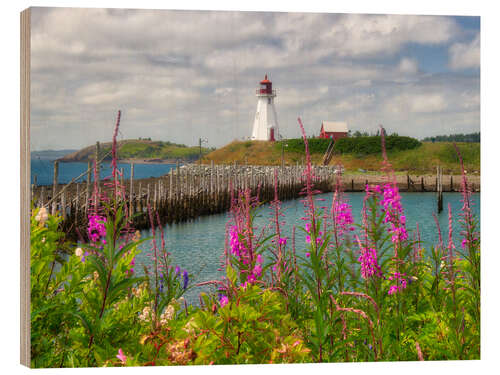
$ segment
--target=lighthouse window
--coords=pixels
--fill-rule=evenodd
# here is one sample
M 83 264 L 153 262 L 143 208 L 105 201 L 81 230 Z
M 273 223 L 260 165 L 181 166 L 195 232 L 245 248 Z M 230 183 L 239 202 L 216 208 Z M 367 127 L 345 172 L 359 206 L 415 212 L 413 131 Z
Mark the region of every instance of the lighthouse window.
M 271 98 L 268 98 L 268 104 L 271 104 Z

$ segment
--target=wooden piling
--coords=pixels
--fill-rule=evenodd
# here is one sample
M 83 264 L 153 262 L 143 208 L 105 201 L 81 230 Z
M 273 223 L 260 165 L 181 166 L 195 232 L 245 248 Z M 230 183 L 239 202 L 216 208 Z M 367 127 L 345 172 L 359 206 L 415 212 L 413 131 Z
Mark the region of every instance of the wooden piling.
M 88 203 L 90 198 L 91 182 L 91 169 L 92 171 L 91 165 L 91 161 L 89 160 L 87 164 L 87 173 L 86 182 L 86 186 L 85 209 L 85 214 L 87 214 L 88 208 Z
M 436 183 L 437 203 L 437 209 L 438 213 L 442 212 L 443 208 L 443 204 L 442 183 L 442 170 L 440 166 L 437 166 L 436 175 Z
M 54 215 L 56 211 L 56 208 L 57 204 L 55 199 L 53 198 L 55 197 L 57 192 L 58 178 L 59 166 L 59 162 L 56 160 L 54 163 L 53 183 L 52 190 L 52 199 L 54 199 L 52 206 L 52 215 Z
M 130 178 L 129 197 L 129 215 L 133 215 L 134 211 L 133 201 L 134 197 L 133 185 L 134 177 L 134 163 L 131 163 L 130 166 Z
M 62 215 L 63 220 L 65 220 L 67 215 L 66 214 L 66 191 L 63 191 L 61 194 L 61 202 L 60 207 Z
M 77 184 L 76 187 L 76 192 L 75 207 L 75 211 L 74 209 L 75 215 L 75 224 L 78 225 L 79 206 L 80 185 L 81 184 Z M 69 201 L 72 202 L 72 200 Z M 71 208 L 71 203 L 70 206 Z
M 45 186 L 43 186 L 41 187 L 40 196 L 40 202 L 39 207 L 43 207 L 44 206 L 45 198 Z

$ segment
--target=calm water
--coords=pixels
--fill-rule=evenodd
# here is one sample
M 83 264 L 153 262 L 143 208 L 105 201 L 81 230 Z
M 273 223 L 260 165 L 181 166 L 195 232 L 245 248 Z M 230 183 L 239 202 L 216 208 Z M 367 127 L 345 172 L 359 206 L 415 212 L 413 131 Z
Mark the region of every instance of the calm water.
M 173 264 L 179 266 L 195 276 L 195 281 L 200 282 L 220 278 L 224 273 L 216 270 L 220 267 L 220 260 L 223 253 L 225 228 L 228 218 L 227 213 L 200 218 L 192 222 L 169 225 L 164 228 L 165 239 L 168 250 L 172 255 Z M 436 198 L 435 193 L 401 193 L 403 206 L 407 219 L 407 226 L 409 230 L 414 230 L 418 221 L 423 246 L 427 248 L 438 242 L 438 235 L 432 213 L 436 211 Z M 454 218 L 453 223 L 453 234 L 455 245 L 460 247 L 458 215 L 461 205 L 461 193 L 444 193 L 444 211 L 438 215 L 443 237 L 447 242 L 448 228 L 447 207 L 450 202 Z M 285 216 L 283 219 L 286 223 L 284 227 L 285 236 L 291 238 L 292 225 L 300 226 L 304 224 L 301 218 L 304 212 L 303 205 L 299 199 L 282 203 Z M 362 204 L 364 193 L 348 193 L 349 202 L 352 206 L 353 215 L 356 223 L 360 223 Z M 270 207 L 266 205 L 260 209 L 260 214 L 255 223 L 258 228 L 270 225 L 271 213 Z M 296 247 L 297 253 L 304 253 L 305 245 L 305 237 L 302 231 L 296 229 Z M 318 201 L 318 205 L 331 207 L 332 194 L 323 194 L 317 196 L 325 201 Z M 186 295 L 188 301 L 196 303 L 197 297 L 202 288 L 195 288 Z M 480 194 L 473 194 L 474 204 L 473 208 L 478 218 L 480 213 Z M 145 250 L 137 259 L 138 264 L 150 264 Z M 151 236 L 150 231 L 143 231 L 142 236 Z
M 31 183 L 34 184 L 34 176 L 37 175 L 37 185 L 51 185 L 52 183 L 54 170 L 53 165 L 53 160 L 37 158 L 31 158 Z M 173 168 L 175 168 L 176 164 L 134 164 L 134 179 L 148 178 L 153 177 L 159 177 L 168 173 Z M 69 183 L 71 179 L 78 176 L 87 170 L 87 163 L 79 162 L 73 162 L 69 163 L 59 163 L 59 183 L 64 184 Z M 103 163 L 100 175 L 101 179 L 111 176 L 111 172 L 110 163 Z M 123 169 L 124 179 L 130 178 L 130 164 L 123 164 L 119 163 L 118 167 Z M 86 181 L 86 176 L 83 176 L 78 182 Z

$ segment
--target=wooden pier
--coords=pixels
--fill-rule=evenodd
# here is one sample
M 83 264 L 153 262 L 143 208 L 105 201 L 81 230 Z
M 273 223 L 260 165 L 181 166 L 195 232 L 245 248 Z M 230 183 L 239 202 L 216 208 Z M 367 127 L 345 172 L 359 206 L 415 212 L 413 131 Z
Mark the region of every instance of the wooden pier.
M 131 178 L 127 180 L 121 179 L 121 183 L 125 190 L 125 199 L 131 212 L 140 214 L 135 217 L 133 225 L 137 229 L 149 228 L 147 209 L 149 204 L 153 210 L 158 212 L 163 224 L 187 221 L 201 216 L 225 212 L 229 209 L 231 202 L 231 193 L 248 188 L 264 202 L 272 200 L 274 196 L 274 181 L 276 172 L 278 195 L 281 201 L 298 198 L 305 182 L 304 166 L 275 166 L 217 165 L 211 164 L 210 166 L 189 164 L 172 169 L 169 174 L 161 177 L 134 180 L 134 165 L 131 166 Z M 63 230 L 76 239 L 78 230 L 82 235 L 86 232 L 87 218 L 93 186 L 90 171 L 79 176 L 85 180 L 81 182 L 75 179 L 67 185 L 57 184 L 57 162 L 54 167 L 54 184 L 50 186 L 32 186 L 32 199 L 34 206 L 45 206 L 49 211 L 62 213 L 63 221 Z M 400 191 L 460 191 L 461 176 L 423 176 L 397 175 L 397 183 Z M 366 184 L 385 184 L 384 175 L 361 175 L 342 175 L 343 190 L 347 192 L 365 191 Z M 313 166 L 314 188 L 323 192 L 331 192 L 333 188 L 337 167 L 333 166 Z M 473 190 L 479 191 L 479 176 L 473 176 L 469 183 Z M 100 181 L 98 188 L 102 191 L 107 190 L 106 181 Z

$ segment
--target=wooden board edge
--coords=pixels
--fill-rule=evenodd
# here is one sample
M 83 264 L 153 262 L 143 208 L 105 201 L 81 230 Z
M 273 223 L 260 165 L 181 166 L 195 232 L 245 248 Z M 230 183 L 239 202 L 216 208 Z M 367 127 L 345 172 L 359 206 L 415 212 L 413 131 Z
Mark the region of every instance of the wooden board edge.
M 21 12 L 20 17 L 20 81 L 21 85 L 20 90 L 20 181 L 20 226 L 21 230 L 20 245 L 20 345 L 20 363 L 25 366 L 30 367 L 31 363 L 30 338 L 30 230 L 30 196 L 31 198 L 30 176 L 31 172 L 30 167 L 30 56 L 31 34 L 31 10 L 29 8 Z

